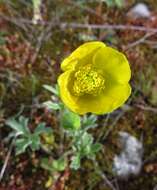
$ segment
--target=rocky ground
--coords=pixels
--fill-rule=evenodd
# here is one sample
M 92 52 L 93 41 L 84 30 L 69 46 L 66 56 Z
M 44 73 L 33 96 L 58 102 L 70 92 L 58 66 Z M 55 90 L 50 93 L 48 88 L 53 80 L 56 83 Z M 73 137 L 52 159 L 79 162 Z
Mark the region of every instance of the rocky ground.
M 154 190 L 157 188 L 157 152 L 156 148 L 157 142 L 157 34 L 157 5 L 156 0 L 146 0 L 139 4 L 139 0 L 128 0 L 121 4 L 119 0 L 119 4 L 114 3 L 92 0 L 94 1 L 70 0 L 43 1 L 41 5 L 39 17 L 34 18 L 33 6 L 31 1 L 0 0 L 0 190 L 46 190 L 44 189 L 58 190 Z M 130 63 L 132 74 L 131 84 L 132 88 L 132 94 L 127 103 L 120 109 L 111 114 L 98 117 L 98 123 L 99 127 L 90 131 L 94 136 L 95 140 L 99 140 L 103 145 L 103 149 L 97 155 L 97 161 L 102 171 L 102 175 L 97 174 L 92 163 L 89 159 L 82 160 L 82 167 L 78 171 L 74 171 L 67 169 L 62 172 L 49 172 L 41 167 L 41 159 L 45 156 L 59 158 L 61 151 L 60 144 L 61 138 L 58 128 L 57 112 L 49 112 L 39 105 L 49 98 L 50 94 L 43 89 L 42 85 L 45 84 L 55 85 L 60 72 L 60 64 L 64 57 L 81 44 L 92 40 L 99 40 L 120 50 L 125 53 Z M 15 149 L 9 136 L 11 129 L 5 125 L 5 120 L 17 114 L 30 118 L 30 123 L 29 127 L 32 131 L 37 124 L 43 121 L 54 130 L 54 140 L 48 146 L 52 153 L 51 156 L 43 150 L 33 152 L 28 149 L 25 153 L 15 156 Z M 120 178 L 114 174 L 112 169 L 114 156 L 122 150 L 118 132 L 125 131 L 137 138 L 143 145 L 142 167 L 139 173 L 125 178 Z M 65 142 L 62 150 L 66 149 L 67 144 Z M 56 176 L 56 180 L 52 181 L 52 177 Z M 46 143 L 43 137 L 42 142 Z

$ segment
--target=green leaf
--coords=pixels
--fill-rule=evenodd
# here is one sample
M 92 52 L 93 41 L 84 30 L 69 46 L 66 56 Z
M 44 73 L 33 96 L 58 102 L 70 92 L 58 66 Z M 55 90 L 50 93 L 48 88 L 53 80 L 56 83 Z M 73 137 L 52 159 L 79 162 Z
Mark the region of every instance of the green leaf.
M 43 85 L 44 88 L 55 95 L 59 97 L 59 89 L 57 85 L 56 84 L 55 88 L 49 85 Z
M 46 128 L 45 125 L 47 125 L 43 122 L 44 123 L 39 123 L 34 132 L 35 133 L 31 133 L 28 127 L 28 119 L 22 116 L 20 116 L 17 122 L 15 119 L 15 118 L 8 119 L 6 122 L 7 125 L 11 127 L 11 128 L 15 130 L 15 132 L 13 133 L 17 138 L 15 142 L 16 147 L 16 151 L 18 155 L 19 154 L 25 151 L 28 146 L 33 150 L 31 151 L 35 151 L 39 149 L 41 145 L 40 136 L 41 133 L 45 134 L 49 134 L 52 133 L 52 129 L 50 128 Z M 18 135 L 20 135 L 20 138 L 18 138 Z
M 73 130 L 77 130 L 79 129 L 81 125 L 81 121 L 80 116 L 68 110 L 65 110 L 62 115 L 61 120 L 61 125 L 64 129 Z
M 111 7 L 116 6 L 120 8 L 122 7 L 124 2 L 122 1 L 124 0 L 103 0 L 106 2 L 107 6 Z
M 30 133 L 28 126 L 28 119 L 25 118 L 21 116 L 19 119 L 19 121 L 16 121 L 15 118 L 11 118 L 6 121 L 6 125 L 8 125 L 9 126 L 20 134 L 24 134 L 25 135 Z
M 61 158 L 57 160 L 53 160 L 52 167 L 53 165 L 53 168 L 57 171 L 64 171 L 67 165 L 67 162 L 64 157 L 61 157 Z
M 81 142 L 82 140 L 82 146 L 86 147 L 87 145 L 91 145 L 93 143 L 93 139 L 92 135 L 87 133 L 86 131 L 82 136 Z
M 100 151 L 102 147 L 103 146 L 99 143 L 94 143 L 96 144 L 92 144 L 91 149 L 92 153 L 94 153 L 94 154 Z
M 22 135 L 24 133 L 23 130 L 22 126 L 13 118 L 11 118 L 6 121 L 6 125 L 7 125 L 18 132 L 20 132 Z
M 41 5 L 41 0 L 32 0 L 34 7 L 34 9 L 39 9 L 39 8 Z
M 79 154 L 81 158 L 86 157 L 90 158 L 94 156 L 95 156 L 95 155 L 101 148 L 101 144 L 97 143 L 93 144 L 94 138 L 93 140 L 93 136 L 85 131 L 81 132 L 80 130 L 78 134 L 74 136 L 74 142 L 72 148 L 74 153 L 79 153 Z
M 41 167 L 51 172 L 55 171 L 54 170 L 52 164 L 52 159 L 51 162 L 48 158 L 45 158 L 41 159 Z
M 97 152 L 99 152 L 101 150 L 102 146 L 100 143 L 94 143 L 96 144 L 92 144 L 90 147 L 90 149 L 87 155 L 86 156 L 90 159 L 96 158 L 95 157 Z
M 0 31 L 0 45 L 5 45 L 6 44 L 6 40 L 5 37 L 7 34 L 8 33 L 4 31 Z
M 41 161 L 41 167 L 51 172 L 56 171 L 64 171 L 67 166 L 67 160 L 63 157 L 62 157 L 57 160 L 50 160 L 47 158 L 43 158 Z
M 81 140 L 80 144 L 78 141 L 77 147 L 78 145 L 78 150 L 79 150 L 82 157 L 84 156 L 88 156 L 89 153 L 90 155 L 91 150 L 91 146 L 93 142 L 93 138 L 92 135 L 91 135 L 86 132 L 82 135 Z
M 37 127 L 34 132 L 36 135 L 40 135 L 42 133 L 51 133 L 52 131 L 52 129 L 50 128 L 46 128 L 45 125 L 47 124 L 43 123 L 39 123 Z
M 34 151 L 35 151 L 39 149 L 41 144 L 40 139 L 40 137 L 38 135 L 34 134 L 30 136 L 29 139 L 31 143 L 30 146 L 33 152 Z
M 85 130 L 87 130 L 91 128 L 94 128 L 98 126 L 96 122 L 97 120 L 97 116 L 93 115 L 91 115 L 88 117 L 85 115 L 82 120 L 82 125 Z
M 76 155 L 72 157 L 72 162 L 71 160 L 70 168 L 75 169 L 76 170 L 80 168 L 80 166 L 81 158 L 79 154 L 76 154 Z
M 120 8 L 122 7 L 124 2 L 122 1 L 124 0 L 115 0 L 116 5 Z
M 109 5 L 109 7 L 114 5 L 114 1 L 113 3 L 114 0 L 104 0 L 106 3 L 108 7 Z
M 0 37 L 0 45 L 4 45 L 6 42 L 6 40 L 2 37 Z
M 46 101 L 48 102 L 44 102 L 43 105 L 49 109 L 58 110 L 62 109 L 61 108 L 59 104 L 58 103 L 54 103 L 51 101 Z
M 29 119 L 22 116 L 19 117 L 19 122 L 23 127 L 24 130 L 26 134 L 30 134 L 30 129 L 29 131 L 28 125 Z
M 17 139 L 15 142 L 16 150 L 16 155 L 18 155 L 26 151 L 26 148 L 31 144 L 31 140 L 30 142 L 27 138 L 19 138 L 21 139 Z

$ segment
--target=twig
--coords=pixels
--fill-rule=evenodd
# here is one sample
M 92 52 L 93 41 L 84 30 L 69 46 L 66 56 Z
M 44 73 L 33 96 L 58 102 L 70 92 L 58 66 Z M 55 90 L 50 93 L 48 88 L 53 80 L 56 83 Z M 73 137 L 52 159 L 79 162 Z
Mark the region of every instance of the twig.
M 145 40 L 145 44 L 146 43 L 150 45 L 157 45 L 157 41 L 147 40 Z
M 155 188 L 154 186 L 153 190 L 157 190 L 157 185 L 155 185 Z
M 129 49 L 138 45 L 141 43 L 144 43 L 146 39 L 152 36 L 157 33 L 157 31 L 153 32 L 149 32 L 147 33 L 141 38 L 132 43 L 128 44 L 130 45 L 125 46 L 125 50 Z
M 99 165 L 98 164 L 98 163 L 94 158 L 93 163 L 94 163 L 96 172 L 101 176 L 110 189 L 115 190 L 116 190 L 116 189 L 106 176 L 101 170 Z
M 20 20 L 15 17 L 9 17 L 1 13 L 0 14 L 1 20 L 3 18 L 5 20 L 12 23 L 13 24 L 17 26 L 26 32 L 27 32 L 27 30 L 23 24 L 20 24 L 22 23 L 18 21 Z
M 115 183 L 117 190 L 120 190 L 120 187 L 119 187 L 117 179 L 115 179 Z
M 110 133 L 113 129 L 114 127 L 122 116 L 124 115 L 125 111 L 122 110 L 117 116 L 114 120 L 113 122 L 110 126 L 110 127 L 107 131 L 103 137 L 103 140 L 107 138 Z
M 31 29 L 30 25 L 27 25 L 18 18 L 13 16 L 12 17 L 4 15 L 5 14 L 0 13 L 0 18 L 5 20 L 10 23 L 15 25 L 17 27 L 23 31 L 24 31 L 25 35 L 32 41 L 33 37 L 30 31 Z M 21 35 L 22 38 L 26 41 L 27 41 L 24 37 L 24 35 Z
M 32 60 L 32 64 L 35 63 L 36 60 L 42 46 L 42 44 L 46 36 L 52 28 L 53 26 L 53 22 L 49 22 L 52 23 L 46 27 L 45 30 L 43 30 L 37 40 L 36 51 L 37 52 L 33 55 Z M 49 38 L 52 34 L 52 32 L 50 36 L 49 34 Z M 53 17 L 52 20 L 54 20 Z
M 108 122 L 110 118 L 110 114 L 108 114 L 105 119 L 103 126 L 101 129 L 101 132 L 98 136 L 97 141 L 98 143 L 106 130 L 106 128 L 108 124 Z
M 157 32 L 157 28 L 151 28 L 143 26 L 128 25 L 118 24 L 99 24 L 93 24 L 69 23 L 65 23 L 61 22 L 63 23 L 54 23 L 53 22 L 54 26 L 58 26 L 62 28 L 68 27 L 77 28 L 82 28 L 99 29 L 106 29 L 123 30 L 133 30 L 149 32 Z M 79 7 L 83 9 L 89 13 L 94 14 L 94 15 L 102 18 L 102 19 L 104 18 L 100 15 L 94 10 L 86 6 L 83 6 L 72 1 L 69 1 L 68 3 L 76 7 Z M 33 24 L 32 20 L 26 19 L 20 19 L 14 18 L 17 21 L 25 22 L 26 23 Z M 52 24 L 51 21 L 45 22 L 47 21 L 42 21 L 37 24 L 46 25 Z M 8 21 L 12 19 L 12 18 L 9 18 Z
M 97 24 L 87 24 L 71 23 L 61 23 L 59 24 L 62 29 L 63 27 L 63 29 L 67 27 L 78 28 L 83 28 L 98 29 L 106 29 L 121 30 L 135 30 L 139 31 L 152 32 L 157 32 L 157 28 L 150 28 L 142 26 L 129 25 L 125 25 L 119 24 L 118 25 L 114 24 L 113 25 L 107 24 L 95 25 Z
M 112 190 L 116 190 L 116 189 L 113 185 L 108 179 L 105 174 L 101 172 L 101 175 L 105 182 Z
M 10 156 L 13 149 L 14 144 L 16 139 L 16 136 L 15 136 L 10 145 L 7 155 L 2 168 L 0 174 L 0 182 L 1 182 L 4 175 L 4 173 L 6 169 Z
M 135 104 L 135 107 L 139 108 L 145 111 L 150 111 L 156 113 L 157 113 L 157 108 L 153 108 L 153 107 L 146 106 L 139 104 Z
M 122 30 L 132 30 L 148 32 L 157 32 L 157 28 L 153 28 L 142 26 L 131 25 L 115 24 L 92 24 L 74 23 L 59 22 L 55 22 L 47 21 L 49 22 L 43 21 L 39 21 L 38 25 L 51 25 L 51 27 L 60 27 L 62 29 L 69 28 L 80 29 L 78 28 L 87 29 L 85 28 L 94 29 L 101 29 L 101 30 L 105 29 Z M 21 28 L 20 23 L 25 22 L 23 23 L 33 24 L 32 20 L 26 19 L 21 19 L 13 17 L 13 18 L 6 16 L 0 13 L 0 16 L 4 17 L 2 18 L 14 24 L 15 24 Z

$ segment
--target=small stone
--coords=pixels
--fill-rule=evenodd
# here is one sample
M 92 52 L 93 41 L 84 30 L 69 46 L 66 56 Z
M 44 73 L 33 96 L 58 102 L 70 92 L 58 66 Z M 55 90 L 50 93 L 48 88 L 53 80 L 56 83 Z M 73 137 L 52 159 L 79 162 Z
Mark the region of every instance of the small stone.
M 126 132 L 119 132 L 120 140 L 120 141 L 122 145 L 122 150 L 120 154 L 120 155 L 114 157 L 113 170 L 113 171 L 116 175 L 122 179 L 126 179 L 130 176 L 133 175 L 137 175 L 140 173 L 142 165 L 143 146 L 141 142 L 133 136 Z
M 138 18 L 148 18 L 152 15 L 151 14 L 150 10 L 149 10 L 147 5 L 143 3 L 139 3 L 137 4 L 133 7 L 131 8 L 127 15 L 131 17 Z

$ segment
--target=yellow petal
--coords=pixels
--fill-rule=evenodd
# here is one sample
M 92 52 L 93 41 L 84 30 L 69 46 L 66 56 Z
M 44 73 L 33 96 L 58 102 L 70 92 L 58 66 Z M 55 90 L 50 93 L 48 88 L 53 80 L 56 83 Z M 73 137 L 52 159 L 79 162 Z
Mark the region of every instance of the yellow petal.
M 130 67 L 125 55 L 114 49 L 109 47 L 105 47 L 98 50 L 93 58 L 93 67 L 99 70 L 102 70 L 103 74 L 108 76 L 111 79 L 109 80 L 113 80 L 118 83 L 123 84 L 127 83 L 130 79 L 131 75 Z
M 67 69 L 72 69 L 77 65 L 78 61 L 79 60 L 89 56 L 89 55 L 93 53 L 97 50 L 102 47 L 105 47 L 105 44 L 101 42 L 97 41 L 92 41 L 94 42 L 88 42 L 80 46 L 74 51 L 72 52 L 70 56 L 69 55 L 66 59 L 65 58 L 61 64 L 61 69 L 64 71 L 69 70 Z
M 77 105 L 76 106 L 76 101 L 77 97 L 73 96 L 72 95 L 69 90 L 70 83 L 72 82 L 72 77 L 73 71 L 69 70 L 65 72 L 59 76 L 58 81 L 59 88 L 60 94 L 60 96 L 64 104 L 71 110 L 72 110 L 72 111 L 76 109 Z
M 111 112 L 122 105 L 127 99 L 129 96 L 131 92 L 131 88 L 129 84 L 121 85 L 109 83 L 107 85 L 104 92 L 100 95 L 95 97 L 90 95 L 89 95 L 78 97 L 72 95 L 69 88 L 69 83 L 71 82 L 72 78 L 72 71 L 69 70 L 64 73 L 59 77 L 58 81 L 60 89 L 60 92 L 61 98 L 64 104 L 72 111 L 79 114 L 84 114 L 89 112 L 97 114 L 103 114 Z
M 99 96 L 95 97 L 90 96 L 82 97 L 77 100 L 77 105 L 80 105 L 76 108 L 78 109 L 73 109 L 73 111 L 78 113 L 80 114 L 84 114 L 89 112 L 97 114 L 102 114 L 109 113 L 116 109 L 122 105 L 124 104 L 124 103 L 128 98 L 131 93 L 131 88 L 129 84 L 124 84 L 126 85 L 116 85 L 108 88 L 104 93 Z

